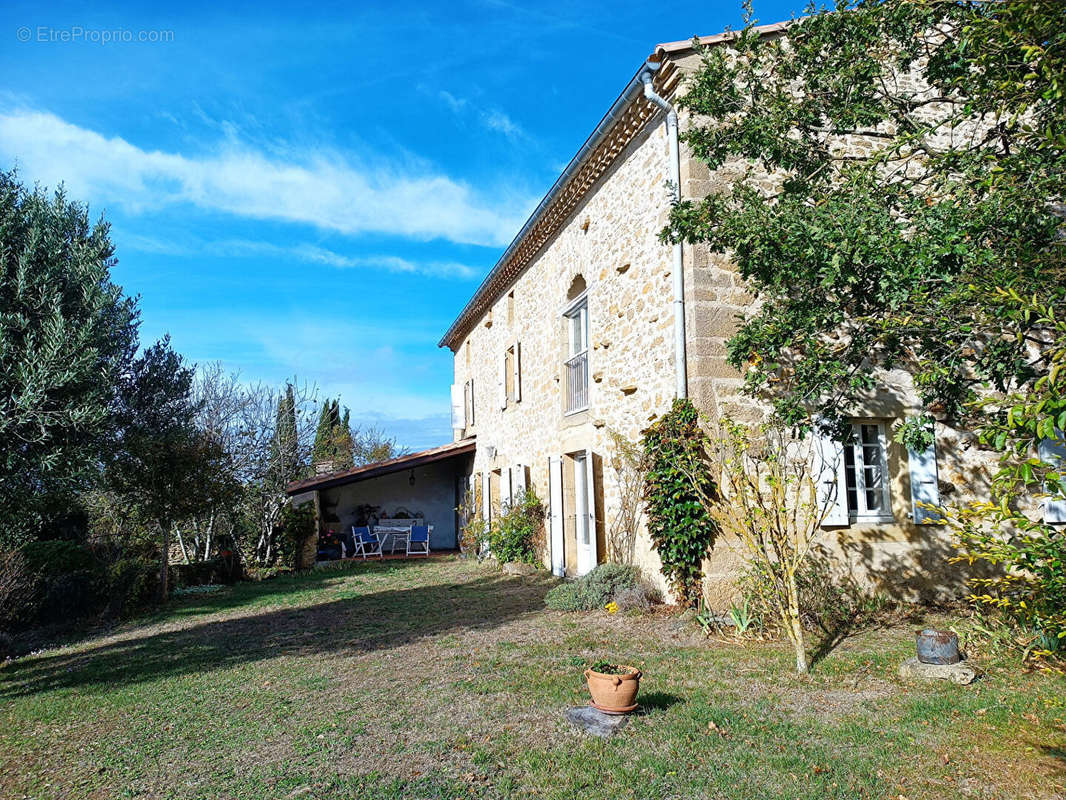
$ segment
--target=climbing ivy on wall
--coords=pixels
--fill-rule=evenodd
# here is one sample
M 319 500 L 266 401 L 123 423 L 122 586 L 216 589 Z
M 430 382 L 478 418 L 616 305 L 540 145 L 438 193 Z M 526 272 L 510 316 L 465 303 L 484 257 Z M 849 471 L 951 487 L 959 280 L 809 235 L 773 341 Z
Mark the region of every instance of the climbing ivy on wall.
M 699 499 L 699 490 L 709 497 L 715 493 L 707 456 L 706 437 L 699 425 L 699 413 L 688 399 L 674 400 L 671 411 L 659 419 L 644 433 L 643 444 L 648 466 L 643 483 L 649 534 L 662 562 L 662 569 L 680 603 L 690 606 L 697 601 L 701 592 L 702 562 L 713 545 L 718 530 Z

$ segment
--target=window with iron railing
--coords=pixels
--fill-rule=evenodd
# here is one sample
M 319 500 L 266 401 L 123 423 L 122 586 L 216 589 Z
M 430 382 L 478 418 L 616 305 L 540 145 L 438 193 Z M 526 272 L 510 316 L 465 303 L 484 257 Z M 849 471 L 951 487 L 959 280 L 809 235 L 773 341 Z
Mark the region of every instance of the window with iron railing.
M 565 363 L 565 414 L 573 413 L 587 409 L 589 404 L 588 330 L 589 326 L 587 301 L 583 298 L 568 308 L 565 314 L 568 336 L 568 357 Z

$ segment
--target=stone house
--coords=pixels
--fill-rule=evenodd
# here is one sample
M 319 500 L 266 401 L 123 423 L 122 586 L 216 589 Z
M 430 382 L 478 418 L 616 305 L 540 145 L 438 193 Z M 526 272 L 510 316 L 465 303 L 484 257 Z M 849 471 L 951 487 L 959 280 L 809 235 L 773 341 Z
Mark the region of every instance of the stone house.
M 531 486 L 548 507 L 544 564 L 558 575 L 582 575 L 609 558 L 631 560 L 664 589 L 660 563 L 642 524 L 627 533 L 635 496 L 619 457 L 618 439 L 637 442 L 646 426 L 669 409 L 675 397 L 689 397 L 704 414 L 758 417 L 763 412 L 741 393 L 742 378 L 726 361 L 725 344 L 741 314 L 753 301 L 726 260 L 699 247 L 663 244 L 659 239 L 674 197 L 697 198 L 729 179 L 737 164 L 711 172 L 678 144 L 677 134 L 690 122 L 672 107 L 685 76 L 699 67 L 699 57 L 689 41 L 661 44 L 637 71 L 439 342 L 453 352 L 452 418 L 455 446 L 474 444 L 457 477 L 457 498 L 465 489 L 489 518 Z M 926 515 L 915 501 L 938 503 L 941 495 L 988 480 L 987 466 L 967 435 L 938 426 L 936 446 L 927 452 L 910 453 L 890 439 L 893 425 L 915 407 L 906 374 L 891 374 L 855 420 L 856 444 L 846 447 L 825 443 L 833 468 L 824 482 L 833 499 L 823 542 L 856 577 L 897 595 L 927 596 L 953 590 L 945 559 L 951 548 L 935 526 L 920 525 Z M 716 547 L 706 567 L 705 593 L 712 605 L 723 606 L 734 591 L 738 560 L 727 544 Z M 701 39 L 705 45 L 728 46 L 728 33 Z M 764 36 L 782 36 L 785 23 L 761 27 Z

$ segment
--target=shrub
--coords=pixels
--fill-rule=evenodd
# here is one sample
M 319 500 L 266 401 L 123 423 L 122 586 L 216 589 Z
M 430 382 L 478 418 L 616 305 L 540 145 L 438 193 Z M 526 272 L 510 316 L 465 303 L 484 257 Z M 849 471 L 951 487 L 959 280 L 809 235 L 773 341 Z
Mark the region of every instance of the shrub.
M 233 556 L 225 557 L 220 556 L 207 560 L 172 566 L 170 570 L 174 586 L 186 588 L 196 586 L 215 584 L 232 583 L 240 577 L 239 565 Z
M 291 505 L 286 505 L 282 512 L 279 525 L 280 536 L 278 538 L 282 553 L 282 559 L 285 565 L 293 569 L 301 569 L 310 568 L 311 564 L 301 564 L 301 554 L 308 539 L 316 536 L 317 531 L 313 504 L 305 503 L 297 507 Z
M 862 586 L 853 578 L 834 568 L 832 556 L 820 549 L 797 570 L 796 579 L 802 624 L 808 629 L 818 629 L 828 634 L 833 634 L 872 623 L 878 615 L 888 610 L 895 603 L 890 598 L 873 592 Z M 742 615 L 748 623 L 744 628 L 764 631 L 779 628 L 778 612 L 767 600 L 764 588 L 772 578 L 763 572 L 764 568 L 759 563 L 749 562 L 740 577 L 739 584 L 743 597 L 743 604 L 729 609 L 734 623 L 738 628 L 737 615 Z
M 691 605 L 699 599 L 701 589 L 702 562 L 713 545 L 717 529 L 700 498 L 715 495 L 715 490 L 707 459 L 706 437 L 699 426 L 698 412 L 688 399 L 677 399 L 669 413 L 662 417 L 645 432 L 643 443 L 647 466 L 644 484 L 648 531 L 662 562 L 662 571 L 682 604 Z
M 532 565 L 539 565 L 539 542 L 543 528 L 544 508 L 540 500 L 532 490 L 527 490 L 525 496 L 504 513 L 495 519 L 489 529 L 488 540 L 491 552 L 501 563 L 510 562 L 519 562 Z
M 0 630 L 7 630 L 15 627 L 20 617 L 26 598 L 32 591 L 32 577 L 27 568 L 25 557 L 20 550 L 0 551 Z
M 134 558 L 124 558 L 116 561 L 110 565 L 107 572 L 108 596 L 108 612 L 116 616 L 125 616 L 151 606 L 158 597 L 158 587 L 159 575 L 158 564 L 153 560 Z
M 995 571 L 991 576 L 975 576 L 967 579 L 971 590 L 968 600 L 980 610 L 998 612 L 1015 631 L 1015 639 L 1025 659 L 1040 659 L 1063 656 L 1066 649 L 1066 546 L 1066 532 L 1044 523 L 1031 520 L 1018 511 L 990 503 L 976 503 L 967 508 L 942 509 L 946 523 L 953 531 L 959 555 L 950 560 L 984 565 Z
M 60 623 L 98 613 L 106 606 L 106 576 L 103 566 L 88 549 L 77 543 L 63 540 L 30 541 L 23 545 L 20 553 L 24 570 L 20 592 L 5 614 L 12 629 Z
M 641 611 L 648 610 L 656 600 L 656 593 L 641 583 L 636 586 L 619 589 L 614 595 L 613 600 L 619 611 Z
M 106 580 L 102 568 L 91 570 L 76 570 L 68 572 L 42 576 L 36 609 L 37 619 L 44 624 L 63 623 L 67 621 L 96 614 L 104 610 L 106 603 Z
M 28 571 L 40 575 L 53 575 L 84 570 L 94 570 L 100 567 L 90 550 L 77 543 L 63 540 L 50 540 L 48 541 L 33 541 L 25 543 L 21 549 Z
M 613 600 L 620 591 L 639 588 L 641 584 L 639 571 L 635 566 L 618 564 L 602 564 L 577 580 L 565 582 L 551 589 L 545 597 L 545 604 L 551 609 L 565 611 L 586 611 L 600 609 Z

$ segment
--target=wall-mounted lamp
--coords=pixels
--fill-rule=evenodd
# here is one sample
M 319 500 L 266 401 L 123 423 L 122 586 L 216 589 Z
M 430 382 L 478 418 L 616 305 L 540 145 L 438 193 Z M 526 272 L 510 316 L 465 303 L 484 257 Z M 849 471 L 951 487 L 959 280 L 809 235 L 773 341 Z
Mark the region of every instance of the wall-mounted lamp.
M 413 469 L 412 469 L 409 476 L 409 485 L 414 486 L 415 484 L 415 474 Z

